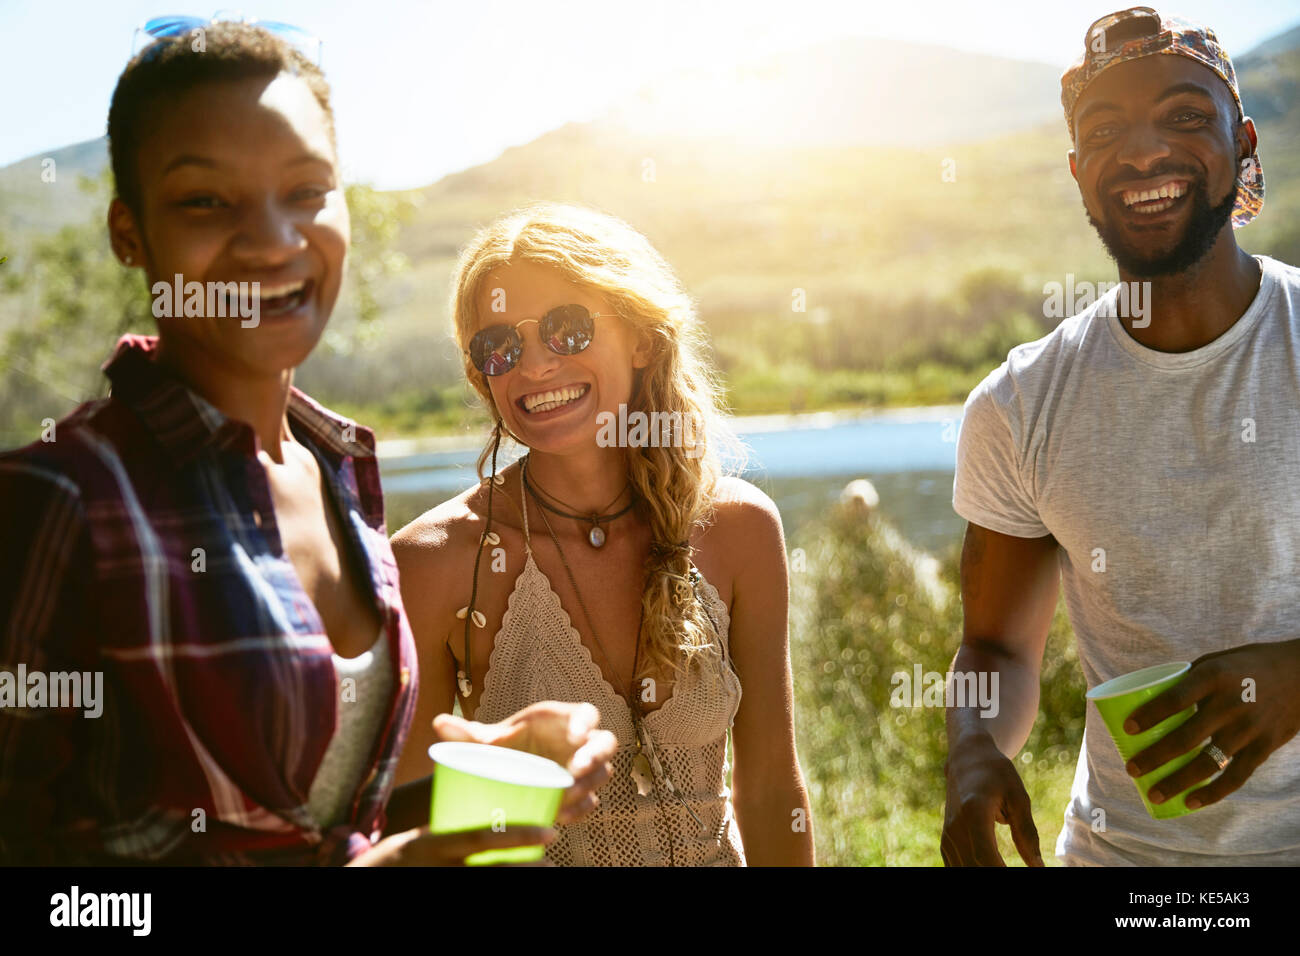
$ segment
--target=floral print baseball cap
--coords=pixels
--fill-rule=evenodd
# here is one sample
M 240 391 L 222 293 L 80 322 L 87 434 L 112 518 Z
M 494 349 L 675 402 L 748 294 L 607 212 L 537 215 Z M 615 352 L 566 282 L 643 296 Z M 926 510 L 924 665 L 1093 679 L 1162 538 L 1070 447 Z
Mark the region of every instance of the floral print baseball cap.
M 1085 34 L 1085 48 L 1082 57 L 1062 75 L 1062 103 L 1072 140 L 1074 136 L 1073 116 L 1076 105 L 1085 88 L 1103 71 L 1120 63 L 1147 56 L 1165 54 L 1185 56 L 1207 67 L 1219 76 L 1231 91 L 1241 120 L 1245 115 L 1233 66 L 1213 31 L 1180 17 L 1163 16 L 1150 7 L 1138 6 L 1110 14 L 1095 21 Z M 1237 195 L 1231 222 L 1238 228 L 1252 221 L 1261 211 L 1264 200 L 1264 181 L 1261 163 L 1257 151 L 1241 163 L 1237 179 Z

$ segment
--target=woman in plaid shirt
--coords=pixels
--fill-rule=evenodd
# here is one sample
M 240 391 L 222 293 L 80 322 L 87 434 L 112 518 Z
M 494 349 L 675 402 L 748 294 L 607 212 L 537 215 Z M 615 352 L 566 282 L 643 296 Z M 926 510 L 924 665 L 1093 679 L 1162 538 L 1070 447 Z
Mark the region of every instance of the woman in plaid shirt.
M 416 659 L 387 537 L 372 433 L 322 408 L 292 386 L 293 372 L 318 342 L 337 298 L 349 243 L 349 221 L 337 164 L 328 86 L 312 61 L 271 33 L 243 23 L 207 24 L 201 43 L 187 34 L 154 43 L 130 62 L 113 96 L 108 129 L 117 194 L 108 215 L 113 250 L 125 265 L 143 269 L 153 293 L 158 336 L 125 336 L 106 366 L 112 397 L 82 405 L 31 446 L 0 456 L 0 499 L 7 538 L 0 559 L 0 673 L 0 777 L 0 861 L 14 863 L 126 862 L 339 864 L 454 863 L 479 849 L 539 842 L 553 834 L 530 828 L 435 837 L 427 832 L 428 779 L 393 791 L 395 769 L 413 716 L 418 684 Z M 593 708 L 547 703 L 488 728 L 440 717 L 442 735 L 527 748 L 568 764 L 579 781 L 567 795 L 561 822 L 590 809 L 614 746 Z M 60 692 L 72 687 L 102 687 L 93 711 Z

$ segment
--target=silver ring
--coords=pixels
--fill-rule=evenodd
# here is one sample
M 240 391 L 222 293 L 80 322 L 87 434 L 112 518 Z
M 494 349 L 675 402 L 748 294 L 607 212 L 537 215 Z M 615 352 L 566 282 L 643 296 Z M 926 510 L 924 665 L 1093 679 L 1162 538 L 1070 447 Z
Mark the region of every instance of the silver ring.
M 1205 751 L 1216 763 L 1219 770 L 1223 770 L 1228 764 L 1232 758 L 1224 753 L 1224 751 L 1215 744 L 1211 743 Z

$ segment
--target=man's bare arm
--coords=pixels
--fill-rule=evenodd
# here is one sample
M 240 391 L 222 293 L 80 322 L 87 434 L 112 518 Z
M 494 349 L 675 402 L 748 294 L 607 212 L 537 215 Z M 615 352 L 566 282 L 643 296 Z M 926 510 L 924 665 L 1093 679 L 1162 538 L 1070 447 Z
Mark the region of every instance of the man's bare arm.
M 1014 756 L 1026 742 L 1037 714 L 1040 672 L 1047 635 L 1055 612 L 1059 590 L 1058 545 L 1053 537 L 1018 538 L 969 524 L 962 551 L 961 578 L 963 609 L 963 639 L 952 666 L 954 672 L 999 671 L 999 707 L 996 716 L 982 717 L 977 707 L 949 708 L 948 715 L 949 745 L 971 733 L 989 734 L 1004 754 Z
M 950 707 L 947 712 L 949 755 L 946 762 L 947 798 L 940 852 L 948 865 L 1004 865 L 996 845 L 995 822 L 1009 824 L 1019 853 L 1028 865 L 1043 865 L 1027 793 L 1011 761 L 1027 739 L 1037 713 L 1042 656 L 1059 594 L 1058 544 L 1052 536 L 1030 539 L 1008 536 L 971 524 L 967 530 L 962 556 L 963 639 L 951 669 L 956 673 L 997 672 L 997 712 L 984 717 L 979 706 Z

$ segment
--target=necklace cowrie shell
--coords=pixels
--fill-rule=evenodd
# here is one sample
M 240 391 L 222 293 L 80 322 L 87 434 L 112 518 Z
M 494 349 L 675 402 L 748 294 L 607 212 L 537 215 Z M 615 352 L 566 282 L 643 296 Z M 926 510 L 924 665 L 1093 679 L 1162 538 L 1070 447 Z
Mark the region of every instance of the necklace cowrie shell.
M 464 670 L 457 671 L 457 682 L 462 696 L 469 697 L 472 692 L 472 685 L 466 677 Z
M 500 543 L 500 537 L 494 532 L 489 531 L 485 533 L 484 540 L 490 545 L 495 546 Z
M 637 789 L 638 795 L 644 797 L 652 793 L 654 781 L 653 772 L 649 762 L 644 753 L 638 753 L 634 759 L 632 768 L 629 774 Z
M 481 628 L 486 627 L 486 617 L 482 611 L 475 610 L 472 615 L 472 619 L 475 625 Z M 465 619 L 469 611 L 469 607 L 463 607 L 457 611 L 456 617 L 461 620 Z

